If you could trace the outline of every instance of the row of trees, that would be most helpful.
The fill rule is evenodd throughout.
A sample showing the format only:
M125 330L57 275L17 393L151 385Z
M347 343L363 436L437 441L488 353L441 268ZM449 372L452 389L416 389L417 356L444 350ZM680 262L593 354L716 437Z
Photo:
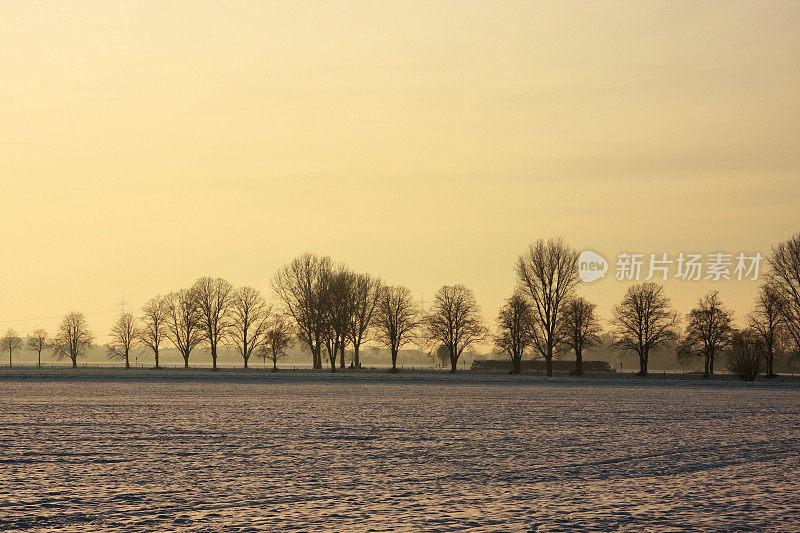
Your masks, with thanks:
M345 367L348 347L352 355L351 366L361 367L360 350L367 342L388 348L395 372L399 350L411 343L447 354L452 373L466 348L489 341L512 360L512 373L519 373L524 357L543 357L548 375L552 375L552 358L574 353L576 374L582 373L583 352L598 344L602 330L595 304L576 294L578 283L578 252L559 238L534 242L515 262L516 288L497 314L493 336L482 321L480 308L471 289L459 284L442 286L436 293L429 311L423 312L407 287L386 284L370 274L355 272L325 256L306 253L283 266L272 279L271 287L278 304L272 307L258 290L250 287L235 288L222 278L202 277L188 288L147 301L138 317L130 313L122 314L111 329L108 357L123 360L129 368L131 350L137 345L151 349L158 369L160 348L169 342L178 350L188 368L190 355L200 344L208 347L215 370L220 346L234 346L246 366L254 355L277 364L296 337L310 352L314 368L322 368L326 358L332 371ZM733 327L733 312L725 307L716 290L704 296L685 318L685 327L680 331L681 317L674 311L661 285L649 281L630 286L619 304L613 306L611 320L614 348L638 355L641 375L647 375L650 352L660 347L674 343L680 361L703 360L705 375L713 374L716 360L724 354L732 371L749 380L763 370L771 377L776 356L800 347L800 233L774 248L769 259L770 270L743 329ZM69 358L76 367L77 359L94 341L81 312L66 315L52 340L44 330L37 330L28 338L28 346L40 354L49 347L57 358ZM0 341L0 348L11 356L24 342L10 330Z

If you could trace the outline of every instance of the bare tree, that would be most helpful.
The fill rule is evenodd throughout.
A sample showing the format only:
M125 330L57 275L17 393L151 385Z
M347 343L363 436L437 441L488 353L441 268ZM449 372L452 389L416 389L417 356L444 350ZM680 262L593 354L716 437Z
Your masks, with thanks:
M700 299L697 306L687 315L687 323L684 336L678 347L678 359L704 359L704 375L707 376L714 373L714 363L716 359L729 344L733 330L732 325L732 312L724 307L717 291L712 291Z
M229 332L229 337L243 359L244 367L247 368L250 358L264 341L264 335L267 330L270 310L264 298L258 290L250 287L241 287L234 292L231 302L231 310L230 314L231 324Z
M353 315L354 301L352 297L352 290L354 274L345 267L341 266L334 270L329 270L322 283L323 291L321 301L325 323L323 331L323 339L329 358L332 372L336 372L336 365L337 353L339 356L339 368L345 368L345 350L348 339L349 326Z
M160 347L169 332L170 305L169 298L158 296L149 300L142 308L142 314L141 318L142 326L139 331L139 338L142 344L148 347L153 351L156 369L160 369L159 359L160 351Z
M472 291L463 285L459 284L441 287L434 296L430 311L424 319L424 328L427 339L445 346L448 350L451 366L451 373L456 372L458 360L464 349L473 344L483 341L486 337L487 331L482 322L480 309Z
M730 371L742 380L752 382L761 371L762 367L762 359L763 349L759 346L760 342L756 333L749 329L742 331L734 331L731 336L731 341L727 350L727 366Z
M92 346L94 338L88 327L84 313L78 312L71 312L64 317L58 328L53 344L53 348L54 356L58 359L70 358L73 368L77 367L77 359L84 354L86 350Z
M167 319L168 337L180 353L184 361L184 367L188 368L189 357L194 348L198 346L203 339L199 311L194 291L190 289L183 289L167 296Z
M51 344L48 333L45 329L40 328L33 331L28 337L27 344L29 349L36 351L38 356L37 361L37 366L41 368L41 355L44 350L49 348Z
M616 340L614 345L617 349L633 351L639 356L640 370L638 375L643 376L647 375L647 368L650 351L657 347L677 338L678 315L671 308L670 300L663 294L663 287L653 282L646 282L629 287L621 303L613 307L613 316L614 332Z
M782 312L783 300L777 290L770 284L761 285L760 291L756 298L756 306L747 317L748 327L757 338L759 345L764 351L763 358L766 369L766 377L770 378L775 377L774 370L774 360L781 350L785 329L782 319Z
M194 282L193 289L197 303L201 328L203 332L204 341L208 344L211 353L213 370L217 370L218 345L225 337L231 325L231 303L234 291L230 283L221 278L203 277Z
M276 315L269 322L266 330L264 343L259 348L259 353L265 361L269 358L273 364L272 372L278 372L277 362L286 356L286 351L292 344L294 336L294 329L289 321L284 316Z
M548 376L552 376L552 362L553 356L563 339L560 324L566 302L572 294L579 280L577 270L578 252L566 244L561 238L546 241L540 240L530 245L528 251L519 257L516 264L516 272L519 286L532 301L535 321L533 330L536 348L545 359Z
M596 305L581 297L573 297L568 300L564 310L563 320L561 326L565 345L575 353L576 363L574 374L583 375L583 351L598 344L602 330L596 312Z
M12 367L12 356L13 352L20 348L23 343L23 339L16 333L14 329L8 329L0 340L0 350L8 352L9 358L9 367Z
M397 358L400 349L413 340L415 331L419 324L419 311L410 290L403 286L383 286L380 291L375 312L375 340L390 350L392 363L392 372L397 372Z
M795 350L800 351L800 232L789 239L774 246L768 260L770 269L767 275L767 282L781 299L780 312L785 329L793 342Z
M521 361L527 348L533 346L533 310L529 301L518 289L506 301L505 305L500 309L496 321L497 333L493 338L495 346L500 350L510 356L512 363L511 374L519 374L521 370Z
M115 359L124 360L126 369L130 368L129 356L132 348L138 340L139 334L134 317L132 313L123 313L114 324L110 333L111 339L107 349L107 355L109 359Z
M322 369L321 349L326 326L325 311L322 306L324 298L324 284L332 267L330 258L307 253L283 266L276 274L272 282L272 288L282 303L286 314L292 317L296 324L298 336L308 346L312 356L313 368Z
M356 274L353 279L351 288L352 306L352 312L347 333L349 340L353 346L353 366L361 369L360 354L360 348L363 342L369 340L368 332L372 324L374 314L382 286L380 280L368 274Z

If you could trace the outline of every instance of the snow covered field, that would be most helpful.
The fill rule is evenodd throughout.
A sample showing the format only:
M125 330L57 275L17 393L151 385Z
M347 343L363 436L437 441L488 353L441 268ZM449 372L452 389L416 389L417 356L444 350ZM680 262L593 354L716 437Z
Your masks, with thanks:
M120 380L121 370L95 369L63 370L1 369L0 388L0 530L118 531L407 530L446 531L796 531L800 529L800 392L796 383L685 382L678 379L625 380L615 377L576 380L463 373L455 376L431 372L390 376L383 373L339 374L301 372L267 373L133 370Z

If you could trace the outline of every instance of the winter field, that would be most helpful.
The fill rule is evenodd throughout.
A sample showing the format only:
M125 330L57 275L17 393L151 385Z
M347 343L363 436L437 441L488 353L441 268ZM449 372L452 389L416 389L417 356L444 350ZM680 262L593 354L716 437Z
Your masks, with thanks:
M277 531L281 530L432 531L798 531L800 524L800 386L794 379L746 384L731 380L690 380L678 375L655 375L645 380L610 374L573 378L471 373L409 372L394 376L378 371L353 373L239 371L3 368L0 377L0 531Z

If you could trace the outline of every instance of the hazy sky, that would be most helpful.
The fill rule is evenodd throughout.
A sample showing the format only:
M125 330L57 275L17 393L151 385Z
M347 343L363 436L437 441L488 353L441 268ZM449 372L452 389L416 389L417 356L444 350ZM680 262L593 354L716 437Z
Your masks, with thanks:
M762 252L800 229L800 4L793 2L526 3L518 2L109 2L4 0L0 6L0 205L4 241L0 283L0 328L54 327L58 319L22 321L83 310L102 343L122 294L137 308L149 297L185 286L205 274L264 289L279 266L306 249L328 255L429 297L442 284L461 282L474 289L489 318L512 289L514 259L536 238L561 235L577 248L593 248L613 262L618 252ZM670 281L666 289L681 313L713 287L741 314L749 310L757 283ZM607 279L580 288L607 314L629 284Z

